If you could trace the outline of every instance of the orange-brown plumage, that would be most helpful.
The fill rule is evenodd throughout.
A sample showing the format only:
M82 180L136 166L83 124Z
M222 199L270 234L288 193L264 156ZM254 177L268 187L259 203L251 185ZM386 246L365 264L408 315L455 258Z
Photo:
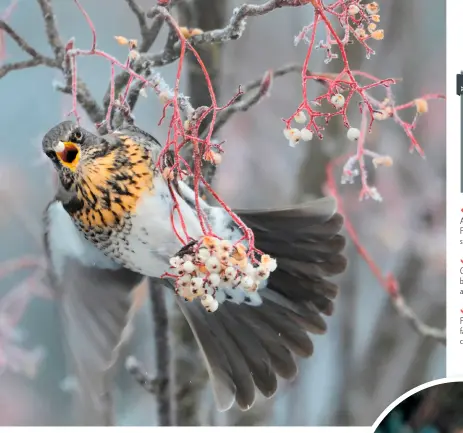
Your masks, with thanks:
M153 193L153 182L155 174L154 162L150 150L138 144L126 136L120 136L120 146L111 146L108 152L103 153L99 147L87 150L85 155L80 162L76 175L76 196L83 206L72 214L73 218L79 221L83 230L96 227L113 227L118 225L126 216L131 214L135 211L137 203L142 195Z

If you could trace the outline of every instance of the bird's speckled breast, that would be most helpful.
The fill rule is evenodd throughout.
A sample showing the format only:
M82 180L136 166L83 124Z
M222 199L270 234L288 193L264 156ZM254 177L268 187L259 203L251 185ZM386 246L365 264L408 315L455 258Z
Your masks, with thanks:
M154 159L150 149L125 136L120 136L121 143L113 146L109 152L99 155L98 149L87 154L85 159L81 160L78 171L76 204L67 209L75 224L85 237L95 245L106 255L129 269L151 276L158 276L167 270L169 253L174 253L181 247L174 235L170 225L170 214L172 202L166 182L157 172Z
M90 151L81 162L77 173L76 192L76 198L79 205L69 209L68 211L78 227L86 234L94 233L98 234L109 230L122 231L127 224L141 197L147 194L154 194L154 187L155 165L150 150L138 144L127 137L120 137L123 144L112 147L107 153L102 153L100 149Z

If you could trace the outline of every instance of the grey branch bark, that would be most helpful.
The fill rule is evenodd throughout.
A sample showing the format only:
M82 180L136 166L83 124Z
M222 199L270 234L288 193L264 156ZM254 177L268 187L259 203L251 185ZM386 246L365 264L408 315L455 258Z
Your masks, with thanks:
M157 391L158 417L160 426L171 426L176 425L175 417L174 398L174 383L172 371L172 348L169 337L170 333L168 315L165 296L166 287L162 281L155 279L149 279L149 288L152 307L152 313L154 324L154 329L156 352L157 375L156 373Z
M210 33L214 29L220 28L224 26L226 19L226 10L228 2L224 0L219 2L212 0L194 0L188 7L184 6L180 7L181 14L181 18L188 27L200 28L206 32L201 35ZM195 58L189 53L188 58L188 92L191 103L194 107L211 106L211 100L207 84L201 69ZM203 61L207 69L217 101L221 100L220 88L221 72L221 45L208 43L209 44L199 45L195 48ZM216 168L214 165L204 161L203 168L203 173L206 181L211 182L215 173ZM201 135L208 126L207 117L200 126L198 135ZM192 147L190 146L185 153L186 160L192 163Z

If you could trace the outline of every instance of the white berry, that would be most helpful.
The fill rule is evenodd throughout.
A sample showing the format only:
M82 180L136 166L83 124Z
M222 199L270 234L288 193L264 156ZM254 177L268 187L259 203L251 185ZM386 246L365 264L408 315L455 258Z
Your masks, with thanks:
M275 271L277 267L277 263L276 259L272 258L267 266L268 270L271 272Z
M259 280L265 280L269 277L270 273L269 269L268 268L263 266L259 266L256 270L256 279Z
M182 259L180 257L176 256L174 257L172 257L169 262L172 267L177 268L182 263Z
M306 122L307 120L307 118L304 112L305 111L299 111L294 117L294 121L297 123L302 124Z
M218 301L215 299L210 295L207 294L202 296L201 301L202 305L205 307L208 312L213 312L217 310L218 306Z
M345 99L343 95L338 93L339 94L336 94L331 97L331 102L336 108L340 108L344 106L345 102Z
M220 285L221 279L218 273L211 273L208 278L208 280L209 284L213 287L216 287Z
M215 257L211 257L206 261L205 265L208 271L211 272L219 272L220 270L220 261Z
M229 253L226 251L220 251L218 257L221 262L227 262L229 258Z
M301 139L304 141L311 141L313 138L313 132L306 128L302 128L304 129L301 129Z
M348 13L350 16L354 16L359 13L360 10L358 6L354 4L350 4L348 8Z
M250 277L248 276L244 276L241 280L241 284L244 289L248 289L252 288L254 284L254 280Z
M190 284L186 284L188 285L181 286L180 290L181 294L184 298L193 298L195 295Z
M349 129L347 132L347 138L351 141L357 141L359 138L361 134L359 129L355 128L349 128Z
M195 271L196 268L194 264L190 261L185 261L182 266L183 271L189 274Z
M191 286L194 292L201 291L204 287L204 281L202 278L196 277L191 279Z
M373 113L373 117L374 119L379 121L381 120L385 120L388 116L387 112L384 110L380 110L378 111L374 111Z
M219 244L219 248L224 251L231 251L232 247L232 243L230 241L226 240L221 240Z
M290 131L290 134L289 143L291 147L295 147L297 145L301 138L301 132L300 130L296 128L292 128Z
M286 139L289 140L291 139L291 129L286 128L286 129L283 130L283 134Z
M371 15L376 14L378 13L380 9L378 3L376 2L371 2L365 6L365 11L366 9L367 13Z
M185 286L190 284L192 279L190 275L184 275L180 277L179 276L177 283L181 286Z
M197 254L197 258L203 263L211 256L210 251L206 248L200 248Z
M233 267L227 267L225 270L225 276L230 279L234 279L235 278L237 274L237 270Z

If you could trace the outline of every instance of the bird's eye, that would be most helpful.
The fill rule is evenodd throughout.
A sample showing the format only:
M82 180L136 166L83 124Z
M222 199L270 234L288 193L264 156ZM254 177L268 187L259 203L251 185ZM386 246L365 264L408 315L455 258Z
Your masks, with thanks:
M72 135L71 133L70 141L72 141L76 143L80 143L83 138L82 130L81 132L78 128L77 130L73 131Z

